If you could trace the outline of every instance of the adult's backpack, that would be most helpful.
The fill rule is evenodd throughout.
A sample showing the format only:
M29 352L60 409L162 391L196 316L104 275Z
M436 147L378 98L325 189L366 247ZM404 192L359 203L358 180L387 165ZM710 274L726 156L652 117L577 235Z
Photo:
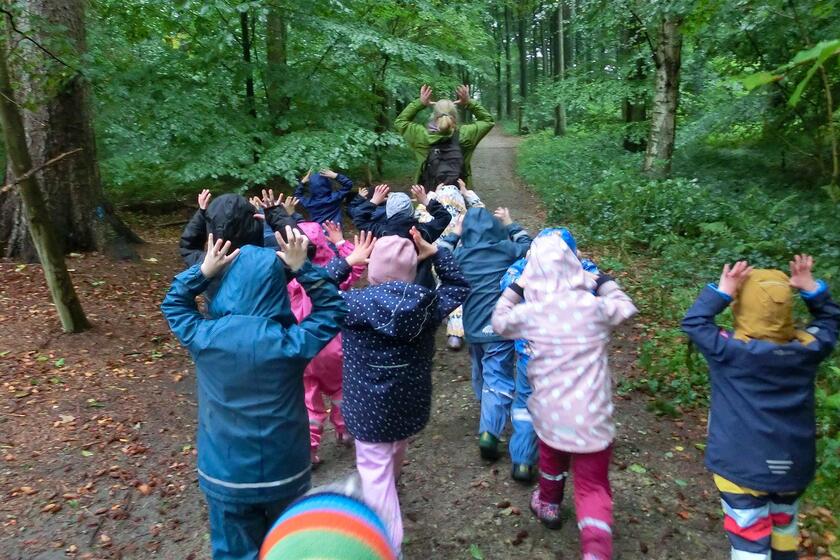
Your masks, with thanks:
M421 182L427 191L433 191L440 183L451 185L457 184L457 180L466 178L463 155L459 141L459 135L457 130L452 136L431 145L426 159L421 168Z

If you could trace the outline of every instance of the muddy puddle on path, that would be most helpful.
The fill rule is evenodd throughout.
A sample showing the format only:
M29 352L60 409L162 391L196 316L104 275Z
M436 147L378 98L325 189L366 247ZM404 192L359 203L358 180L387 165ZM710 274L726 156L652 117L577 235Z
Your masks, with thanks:
M96 256L73 257L74 282L97 328L80 336L60 336L38 269L0 260L0 383L0 560L131 559L201 560L209 558L206 509L195 478L195 380L191 361L169 333L158 307L173 274L182 268L175 249L179 228L160 228L136 223L149 243L141 248L144 261L115 264ZM480 460L477 449L478 406L471 392L469 354L445 351L442 328L433 370L435 391L431 424L411 442L399 488L406 526L406 559L579 559L572 493L567 494L567 522L559 532L542 529L527 509L531 488L511 481L508 456L491 465ZM695 444L703 441L705 427L700 416L687 416L678 422L662 420L645 410L647 398L639 393L616 399L619 428L611 474L615 501L615 557L622 559L689 559L722 560L728 556L715 492ZM537 199L514 177L516 139L494 131L482 142L473 159L475 187L490 208L504 206L532 232L545 224L545 211ZM324 463L314 474L315 485L339 479L353 472L353 450L337 446L332 431L326 432L321 452ZM611 358L616 379L633 374L637 332L632 326L617 335Z

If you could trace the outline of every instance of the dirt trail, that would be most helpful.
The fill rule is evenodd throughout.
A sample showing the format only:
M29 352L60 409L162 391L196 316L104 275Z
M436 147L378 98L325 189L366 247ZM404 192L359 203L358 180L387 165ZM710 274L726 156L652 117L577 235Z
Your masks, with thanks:
M163 229L140 225L150 243L142 248L145 261L115 265L95 256L72 259L76 285L98 328L81 336L61 336L44 291L39 270L0 261L0 382L0 559L122 558L209 559L206 514L194 471L195 381L191 362L169 334L158 308L173 273L182 267L174 250L177 228ZM559 532L542 529L527 509L530 488L511 481L508 456L491 465L480 460L477 449L478 406L470 390L468 354L445 351L441 331L434 369L435 392L431 423L410 445L400 489L406 528L406 559L579 559L571 491L567 496L569 520ZM687 559L722 560L728 556L715 494L695 443L703 442L703 419L691 415L678 422L661 419L646 411L647 397L635 393L617 400L618 436L612 473L615 502L615 557L621 559ZM482 142L473 159L474 186L489 207L504 206L533 233L545 223L545 211L538 199L518 182L514 173L516 139L495 131ZM339 448L329 430L320 453L325 462L313 475L316 486L347 475L353 471L353 450ZM636 331L631 327L617 337L611 361L616 379L634 374ZM471 544L482 553L471 555Z

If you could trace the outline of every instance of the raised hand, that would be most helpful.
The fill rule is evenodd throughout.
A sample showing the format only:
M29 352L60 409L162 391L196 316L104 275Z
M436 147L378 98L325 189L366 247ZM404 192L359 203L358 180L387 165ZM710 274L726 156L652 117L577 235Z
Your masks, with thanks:
M385 202L390 191L390 190L387 184L383 184L375 187L373 196L371 197L370 202L378 206Z
M434 255L438 252L438 247L435 245L426 241L416 227L411 227L410 234L417 249L417 258L419 262Z
M341 225L332 221L325 221L324 226L328 240L336 246L344 242L343 234Z
M212 232L208 236L207 249L204 260L200 268L201 272L206 278L210 279L214 277L239 255L241 250L237 249L228 254L231 246L231 242L220 239L215 241Z
M754 269L745 261L738 261L732 267L728 262L724 265L717 289L733 298L743 283Z
M300 182L303 184L305 184L310 181L309 180L312 172L312 169L309 169L306 174L306 175L302 177Z
M425 206L429 205L428 204L428 196L425 189L422 185L413 185L410 189L412 193L416 198L419 203Z
M258 210L262 209L263 203L262 205L262 200L260 197L256 196L252 196L249 200L249 201L253 207L257 210Z
M802 291L811 292L817 290L819 286L813 277L812 272L814 261L812 256L805 254L794 256L794 260L789 262L790 270L790 284L792 287Z
M504 226L510 226L513 222L508 208L500 207L494 212L494 216L501 221Z
M206 210L209 205L210 200L212 197L212 195L208 189L203 189L198 196L198 205L201 210Z
M420 93L420 99L423 104L427 106L431 105L432 89L430 86L424 84L421 86Z
M467 105L470 101L470 91L469 86L465 85L461 85L456 88L457 99L454 103L458 105Z
M366 199L368 198L369 193L369 189L365 188L366 187L361 187L358 192L360 196Z
M285 210L291 216L295 211L296 206L298 205L300 201L297 197L289 196L281 203ZM282 195L280 195L280 200L282 200Z
M372 233L365 231L361 231L359 235L354 236L354 249L345 259L349 266L356 266L368 263L371 254L375 244L376 240Z
M275 232L275 237L281 249L275 253L294 273L298 271L306 261L307 257L307 250L310 240L297 229L292 229L288 224L285 228L287 241L287 243L279 232Z
M338 175L337 173L329 169L323 169L319 171L319 175L331 179L336 179Z
M467 187L465 182L461 179L459 178L457 181L457 185L462 195L466 195L467 191Z
M262 204L264 208L273 208L282 204L283 198L282 192L279 194L277 199L274 198L274 194L272 189L262 189Z

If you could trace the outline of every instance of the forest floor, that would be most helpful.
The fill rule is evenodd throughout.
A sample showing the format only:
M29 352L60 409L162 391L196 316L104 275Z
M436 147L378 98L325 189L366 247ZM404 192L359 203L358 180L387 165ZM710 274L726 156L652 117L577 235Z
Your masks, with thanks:
M183 268L176 252L180 226L160 226L178 215L134 217L134 225L148 243L139 248L143 260L116 263L96 255L75 255L68 259L78 291L95 328L81 335L62 335L38 268L0 260L0 548L0 559L126 558L209 559L207 515L195 474L194 434L196 418L194 370L188 356L170 333L158 307L174 274ZM406 534L406 559L579 559L577 530L573 515L571 486L567 496L567 521L560 531L545 530L527 509L531 487L512 482L508 457L492 465L480 460L477 448L478 406L471 391L468 353L446 351L442 328L434 368L435 392L431 422L411 443L400 487ZM663 419L648 411L649 397L638 392L616 397L618 432L611 474L615 504L615 557L619 559L689 559L722 560L728 557L717 494L701 462L706 420L700 413L690 413L677 420ZM545 208L514 175L516 139L495 131L482 142L473 159L475 187L489 207L508 206L513 216L534 233L545 224ZM632 325L616 334L611 356L615 381L638 376L635 353L642 330ZM320 452L324 463L314 474L315 485L340 479L353 471L353 451L338 447L329 431ZM597 248L583 247L584 253L597 255Z

